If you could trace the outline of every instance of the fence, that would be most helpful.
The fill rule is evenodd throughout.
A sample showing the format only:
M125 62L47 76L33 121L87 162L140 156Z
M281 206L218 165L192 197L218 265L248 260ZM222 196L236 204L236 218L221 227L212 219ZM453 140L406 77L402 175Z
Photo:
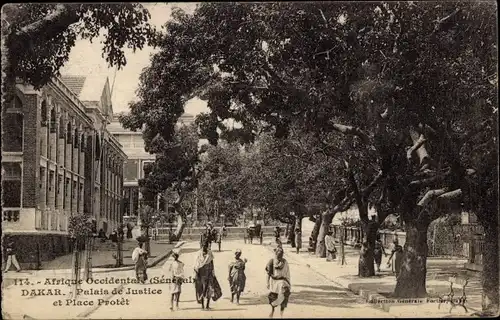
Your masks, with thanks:
M482 229L475 226L468 225L450 226L437 224L429 228L428 237L428 256L467 257L471 263L481 264L481 256L484 240L482 236L477 234L471 238L471 232L478 232ZM344 227L336 225L332 227L335 239L339 240L342 233L346 244L353 245L362 241L364 234L361 228L357 227ZM392 248L393 241L397 238L400 245L404 246L406 238L406 233L402 231L379 230L379 233L381 242L385 248Z
M155 228L151 228L151 235L154 235L156 233L157 238L164 239L168 239L171 232L175 232L175 225L172 224L171 226L169 225L161 227ZM182 235L182 239L197 239L202 233L205 229L205 227L186 227L183 231ZM243 227L226 227L228 238L240 237L243 239L245 232L247 228ZM261 226L264 237L274 236L274 226ZM216 230L220 230L217 227Z

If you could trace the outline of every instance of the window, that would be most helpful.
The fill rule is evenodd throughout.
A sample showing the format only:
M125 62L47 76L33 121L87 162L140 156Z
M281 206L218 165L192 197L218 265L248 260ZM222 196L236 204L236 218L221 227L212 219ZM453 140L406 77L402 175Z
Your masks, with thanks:
M41 125L42 127L46 127L47 125L47 105L46 101L43 101L41 105Z
M124 180L127 181L134 181L138 180L138 161L136 160L130 160L125 162L124 167Z
M62 175L59 175L58 178L58 185L57 194L60 194L61 193L62 181L63 177L62 179Z
M44 167L40 167L40 171L39 174L40 172L39 181L39 188L42 189L43 189L43 185L44 179L46 174L45 169Z
M73 191L72 193L73 199L76 199L76 197L78 193L78 186L76 181L73 181Z
M21 207L22 189L21 179L22 175L22 170L21 163L11 162L2 163L2 187L3 207L8 208L17 208Z
M52 171L49 171L49 187L48 185L49 191L52 191L55 186L54 183L54 171L50 170Z
M2 140L2 151L9 152L22 152L23 142L23 114L19 113L15 113L7 112L2 117L2 122L3 132L1 136Z
M65 197L67 198L69 196L70 188L70 179L68 178L66 178L65 189Z

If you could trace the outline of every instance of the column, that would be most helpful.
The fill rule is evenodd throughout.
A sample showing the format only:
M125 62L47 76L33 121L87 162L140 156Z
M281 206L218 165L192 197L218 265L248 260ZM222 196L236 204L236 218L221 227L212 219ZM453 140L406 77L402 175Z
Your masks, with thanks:
M68 178L68 175L67 170L64 177L65 191L64 199L64 203L65 211L64 209L65 215L66 215L71 212L71 189L72 185L71 184L71 180L69 176Z
M47 171L45 167L40 167L39 176L39 198L38 200L39 206L41 210L45 210L46 209L47 187Z
M57 196L57 206L56 208L58 215L59 226L61 227L62 226L62 222L64 211L63 209L64 203L63 204L64 199L64 170L62 170L58 172L57 182L58 184L57 193L56 198Z
M79 144L79 140L78 133L76 130L74 134L74 139L72 157L72 170L74 173L78 173L79 169L79 161L80 155Z
M49 159L54 160L52 161L57 161L57 146L58 142L57 133L58 125L57 121L51 121L50 126L49 150Z
M73 174L72 183L72 201L71 210L72 214L76 214L78 211L78 197L79 193L78 188L79 190L79 184L78 179L75 174L74 176Z
M79 213L83 213L84 211L84 181L81 177L80 179L79 190L79 200L78 211Z
M66 135L65 128L62 118L60 118L59 121L59 131L58 136L57 159L56 163L57 162L59 166L65 166L65 139Z
M54 171L50 170L49 169L48 182L48 193L49 191L48 198L48 202L47 204L50 209L55 209L56 186L56 176Z
M65 159L64 166L65 166L67 170L72 170L72 153L73 149L72 144L72 134L71 132L67 132L66 136Z
M87 137L83 135L81 137L79 152L80 150L79 157L79 167L78 172L80 176L84 177L85 175L85 149Z
M42 124L39 135L40 139L41 156L47 157L47 136L48 132L47 123L46 119L44 122L42 119Z

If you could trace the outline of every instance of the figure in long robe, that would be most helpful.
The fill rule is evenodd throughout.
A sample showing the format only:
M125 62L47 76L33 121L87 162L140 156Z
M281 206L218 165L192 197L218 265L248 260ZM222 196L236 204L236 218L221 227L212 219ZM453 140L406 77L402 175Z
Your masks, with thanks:
M231 291L231 302L234 302L234 298L236 295L236 303L239 304L240 296L244 290L246 282L245 265L248 259L241 259L241 255L242 253L240 249L237 249L235 253L235 260L229 264L229 275L228 280L230 285Z
M213 253L210 251L208 242L204 242L202 249L198 253L194 265L196 298L198 303L202 304L202 309L210 309L210 299L216 301L222 295L219 283L217 281L214 271Z
M290 270L287 260L283 257L284 253L283 249L280 247L275 248L275 257L269 261L266 267L267 279L267 286L270 291L268 296L269 302L272 308L270 315L271 319L274 316L275 308L280 305L280 314L283 316L284 311L287 306L291 290Z

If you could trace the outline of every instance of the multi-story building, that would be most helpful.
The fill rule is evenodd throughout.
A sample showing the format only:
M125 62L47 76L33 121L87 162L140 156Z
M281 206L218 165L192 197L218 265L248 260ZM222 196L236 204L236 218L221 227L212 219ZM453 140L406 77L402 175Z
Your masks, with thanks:
M124 216L132 218L129 220L135 221L138 214L138 209L140 205L142 198L139 188L138 181L144 177L144 166L155 161L155 155L146 152L143 137L140 131L134 132L123 128L118 119L118 117L114 117L108 129L111 134L113 134L123 147L124 152L128 156L124 168L124 186L123 200ZM178 121L179 125L188 125L194 122L194 116L187 114L183 114Z
M2 106L2 232L15 237L19 262L25 263L51 259L69 251L68 240L68 220L71 215L87 213L93 217L98 228L115 227L120 223L122 215L120 204L122 199L123 164L126 158L120 144L106 129L106 115L112 116L111 96L107 77L98 81L84 77L63 77L54 79L40 90L35 90L30 86L20 83L16 84L16 95L12 101Z

